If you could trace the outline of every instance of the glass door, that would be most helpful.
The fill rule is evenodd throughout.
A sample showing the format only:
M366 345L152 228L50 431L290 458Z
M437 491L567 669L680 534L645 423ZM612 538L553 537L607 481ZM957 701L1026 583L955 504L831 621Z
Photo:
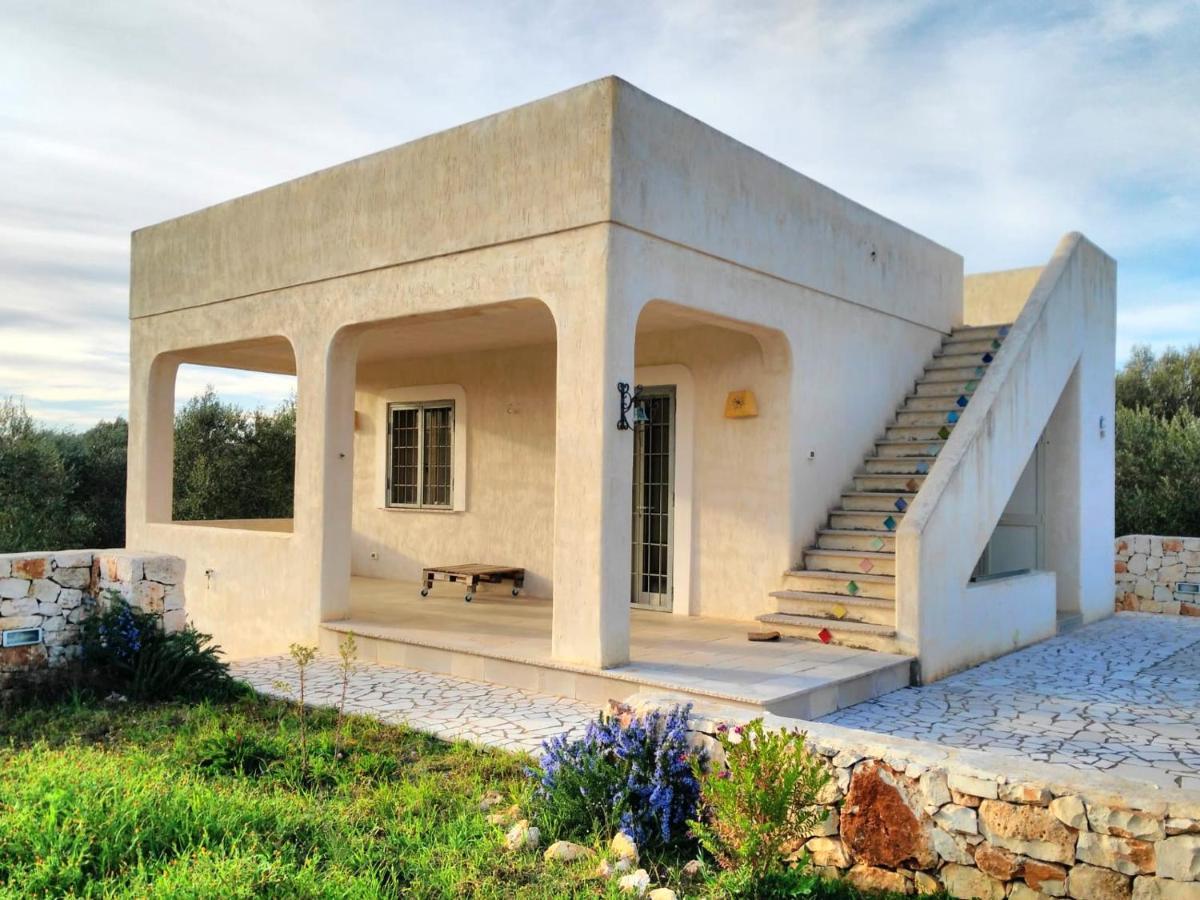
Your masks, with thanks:
M670 612L672 605L674 470L675 386L644 387L638 402L644 412L643 421L635 425L634 436L633 471L631 601L636 606Z

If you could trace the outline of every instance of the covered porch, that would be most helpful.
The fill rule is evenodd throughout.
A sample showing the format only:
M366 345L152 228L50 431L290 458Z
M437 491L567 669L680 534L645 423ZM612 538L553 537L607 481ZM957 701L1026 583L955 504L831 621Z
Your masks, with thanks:
M361 659L448 674L601 704L611 699L624 700L642 691L712 706L714 702L755 713L767 711L800 718L814 718L909 685L911 657L788 639L770 643L750 642L746 634L760 626L755 622L671 615L642 609L630 609L630 661L624 665L602 670L554 659L552 652L552 602L535 598L511 597L507 586L480 589L472 603L464 603L462 589L440 583L423 599L418 582L356 577L351 582L349 615L322 624L321 650L332 654L346 633L355 635Z

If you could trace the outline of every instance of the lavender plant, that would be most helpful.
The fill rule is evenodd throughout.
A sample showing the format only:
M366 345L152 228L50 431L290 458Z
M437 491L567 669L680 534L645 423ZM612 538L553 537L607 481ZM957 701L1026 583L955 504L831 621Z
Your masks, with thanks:
M675 708L665 714L656 711L623 724L619 719L602 717L589 724L582 738L572 739L566 734L545 740L539 766L528 773L538 781L534 794L534 814L545 832L574 839L607 838L620 829L641 846L668 845L687 836L686 822L695 816L700 788L692 766L702 769L703 759L687 743L690 706Z

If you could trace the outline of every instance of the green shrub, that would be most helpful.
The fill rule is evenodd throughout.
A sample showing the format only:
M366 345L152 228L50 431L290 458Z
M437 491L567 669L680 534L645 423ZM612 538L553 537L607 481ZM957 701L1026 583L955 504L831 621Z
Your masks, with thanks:
M197 749L198 755L197 766L208 773L254 777L261 776L273 765L282 760L286 754L286 748L281 746L279 742L253 732L228 730L223 730L200 740Z
M807 836L825 813L815 800L831 776L825 763L806 749L805 735L797 730L766 731L760 718L743 727L737 726L732 732L722 729L718 736L726 757L725 767L713 766L707 772L699 765L693 766L701 786L701 816L689 824L700 843L732 877L731 883L758 884L780 882L780 887L799 888L785 875L782 848Z
M1116 535L1144 534L1200 536L1200 419L1185 408L1168 419L1159 418L1151 410L1118 408L1116 419Z
M84 620L81 630L83 664L93 688L103 693L115 692L140 700L228 698L243 690L232 678L218 646L213 644L211 637L190 627L168 634L164 632L158 616L135 609L111 591L107 603Z

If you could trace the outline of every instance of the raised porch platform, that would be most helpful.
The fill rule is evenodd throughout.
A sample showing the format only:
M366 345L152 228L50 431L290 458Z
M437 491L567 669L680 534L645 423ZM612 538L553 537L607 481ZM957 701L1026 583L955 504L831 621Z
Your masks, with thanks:
M750 643L745 634L763 627L757 623L685 617L631 609L631 663L615 669L597 670L551 660L551 602L510 596L508 589L482 589L470 605L463 602L461 589L438 585L427 599L419 596L419 584L357 577L352 580L350 618L323 624L320 649L333 654L343 633L354 633L363 659L500 684L602 704L611 699L624 700L640 692L672 695L710 707L715 702L809 720L910 685L911 657L787 639L771 643Z

